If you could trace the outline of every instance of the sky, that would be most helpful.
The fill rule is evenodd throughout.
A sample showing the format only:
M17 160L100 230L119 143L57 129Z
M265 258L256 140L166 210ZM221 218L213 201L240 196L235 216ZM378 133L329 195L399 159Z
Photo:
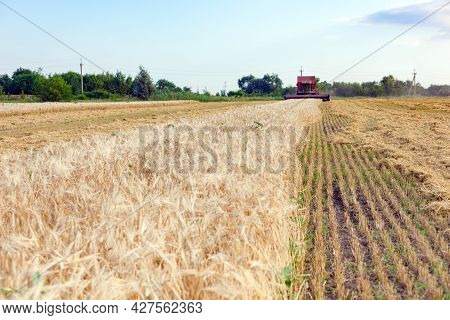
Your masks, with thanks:
M109 72L119 71L135 76L141 64L148 70L154 80L163 78L173 81L180 86L190 86L194 91L206 89L214 93L226 87L228 91L237 88L237 79L248 74L262 76L267 73L277 73L286 85L294 85L301 65L305 74L318 76L323 80L330 81L343 71L443 4L449 3L446 7L379 52L336 80L357 82L380 80L384 75L391 74L402 80L411 79L414 67L418 74L418 81L423 85L450 83L450 1L372 0L323 1L283 0L255 0L237 1L193 0L189 1L173 0L160 1L124 0L59 0L1 0ZM20 66L36 70L41 67L46 74L79 70L80 57L0 4L0 73L11 73ZM85 73L102 73L97 67L85 61Z

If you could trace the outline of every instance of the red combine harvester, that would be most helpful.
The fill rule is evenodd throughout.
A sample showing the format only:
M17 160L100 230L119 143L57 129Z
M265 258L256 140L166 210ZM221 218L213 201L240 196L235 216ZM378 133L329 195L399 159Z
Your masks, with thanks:
M297 94L289 94L283 97L285 100L292 99L322 99L322 101L330 101L330 94L319 94L316 88L316 80L315 76L299 76L297 79Z

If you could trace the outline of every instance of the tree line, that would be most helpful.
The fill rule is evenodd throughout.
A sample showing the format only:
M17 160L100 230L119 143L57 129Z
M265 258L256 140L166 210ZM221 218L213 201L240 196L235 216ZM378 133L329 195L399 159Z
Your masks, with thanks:
M379 81L365 82L361 83L335 82L331 84L316 77L318 91L322 93L328 93L334 96L347 97L353 97L357 96L368 97L399 96L407 96L414 93L414 89L412 81L403 81L396 79L392 74L384 77ZM257 78L252 75L242 77L238 81L239 91L235 92L230 92L234 95L271 95L278 96L288 94L295 94L297 90L296 86L283 87L283 83L276 73L271 75L267 74L261 78ZM421 96L450 96L450 85L432 85L425 89L419 82L415 87L415 93Z
M20 67L10 76L6 74L0 75L0 95L33 95L44 101L59 101L92 99L131 98L146 100L188 99L201 100L213 96L206 89L202 92L193 93L190 87L179 87L169 80L163 79L154 82L148 71L141 66L138 73L134 78L119 71L115 73L87 74L83 76L83 94L81 88L81 74L71 71L58 74L44 75L41 70L34 71ZM333 95L345 97L362 96L372 97L391 96L402 96L409 95L412 85L411 81L401 81L391 75L383 77L380 81L358 83L336 82L331 84L318 79L318 91L327 92ZM222 90L214 95L220 97L280 97L286 94L293 94L297 91L295 86L284 86L282 81L277 74L266 74L260 78L250 75L238 79L238 90L226 92ZM424 96L450 96L450 85L432 85L426 89L417 83L416 88L416 94Z
M20 68L13 72L11 78L6 74L0 76L0 87L1 93L9 95L35 95L44 101L55 101L76 99L80 100L91 99L101 99L110 98L114 96L131 96L140 99L148 99L155 90L155 86L148 72L141 66L139 72L135 78L126 75L119 71L114 74L110 73L96 74L87 74L83 76L83 85L84 91L82 94L81 85L81 74L71 71L59 74L47 75L43 75L40 70L34 71L28 69Z
M319 90L329 93L336 96L347 97L361 96L368 97L399 96L408 96L415 92L418 96L441 96L446 97L450 96L450 85L431 85L427 88L425 88L419 83L417 83L414 90L412 81L402 81L397 79L392 75L384 76L378 83L377 81L358 83L335 82L332 84L325 82L319 82Z

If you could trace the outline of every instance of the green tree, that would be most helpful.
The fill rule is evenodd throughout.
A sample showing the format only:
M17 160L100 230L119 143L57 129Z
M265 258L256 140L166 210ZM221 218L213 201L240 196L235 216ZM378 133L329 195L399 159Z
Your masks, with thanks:
M393 75L389 75L382 78L381 83L384 89L384 94L388 95L392 95L394 93L396 80L395 79Z
M250 94L262 95L269 94L270 92L270 87L268 82L263 79L259 78L257 78L252 81L250 86L251 90Z
M140 70L138 74L135 78L133 82L132 89L132 95L137 98L143 100L148 100L153 93L154 93L155 89L153 82L149 74L143 67L144 66L140 66L139 69Z
M268 88L263 92L266 94L281 95L282 93L283 87L283 83L282 81L277 74L265 74L262 79L265 84L264 83L265 88Z
M238 80L238 85L241 90L246 93L249 94L253 93L254 90L253 85L255 78L253 75L249 75L243 77Z
M407 83L399 80L395 80L394 84L394 88L393 95L400 96L400 95L404 95L408 94L409 89L408 91Z
M178 87L172 82L165 79L161 79L156 82L156 88L159 92L160 91L179 92L183 90L182 89Z
M320 79L320 78L317 77L316 80L316 85L317 91L321 93L326 92L330 92L332 88L332 85L329 83L325 81L322 82Z
M38 78L43 77L37 72L35 72L28 69L20 68L13 73L11 80L12 79L10 87L10 94L21 94L23 91L23 94L33 94L35 84Z
M252 75L244 76L238 80L238 85L241 90L247 94L268 95L270 94L275 95L281 95L283 92L283 84L281 80L277 74L266 74L261 78L257 78Z
M333 82L332 91L336 96L348 97L359 96L363 95L363 91L361 87L361 84L357 83Z
M366 96L375 97L382 96L384 91L384 89L378 82L374 81L370 82L365 82L361 84L362 92L364 93L361 95Z
M61 75L54 75L47 78L42 76L37 79L34 90L34 93L40 97L44 101L54 101L69 100L72 96L72 90L71 86L66 83Z
M116 94L124 96L124 95L128 95L131 93L132 79L131 77L127 76L118 70L115 74L107 73L102 75L97 81L99 83L103 82L103 86L96 89L97 90L103 89L107 91L112 94Z
M104 78L102 75L92 74L87 74L83 76L84 84L84 91L89 92L98 90L105 89Z
M117 71L114 77L114 89L113 93L119 94L125 96L123 95L127 95L131 94L131 90L133 81L131 77L126 75L119 71Z
M100 79L103 84L103 89L108 92L112 93L116 93L117 89L117 87L115 81L115 76L112 74L108 72L107 73L99 75L100 77Z
M81 93L81 78L80 74L72 71L67 72L62 74L61 75L65 82L71 86L73 95L77 95Z
M4 93L9 94L10 92L11 81L12 81L10 77L6 74L2 75L0 75L0 86L2 86Z

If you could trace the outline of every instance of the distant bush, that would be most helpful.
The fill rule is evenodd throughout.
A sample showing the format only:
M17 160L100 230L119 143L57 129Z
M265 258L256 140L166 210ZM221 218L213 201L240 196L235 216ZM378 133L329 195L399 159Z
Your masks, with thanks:
M227 95L229 96L227 97L242 97L244 94L245 93L241 90L237 90L235 91L229 91Z
M427 91L428 95L433 96L442 96L446 97L450 96L450 85L431 85L428 89Z
M86 100L89 98L86 96L87 95L83 93L82 95L81 93L77 95L73 98L76 100Z
M72 90L70 85L68 85L60 75L55 75L47 78L40 76L36 79L35 84L34 93L39 96L42 101L56 101L67 100L71 99L72 95Z
M194 93L181 92L161 91L157 91L149 98L152 100L159 100L163 101L172 100L195 100L193 99L195 95Z
M298 93L297 92L297 87L291 86L284 88L283 91L283 95L294 94Z
M99 90L95 90L91 92L88 92L84 95L89 99L109 99L113 97L113 95L107 91L100 89Z
M1 97L4 93L3 86L0 85L0 95Z

